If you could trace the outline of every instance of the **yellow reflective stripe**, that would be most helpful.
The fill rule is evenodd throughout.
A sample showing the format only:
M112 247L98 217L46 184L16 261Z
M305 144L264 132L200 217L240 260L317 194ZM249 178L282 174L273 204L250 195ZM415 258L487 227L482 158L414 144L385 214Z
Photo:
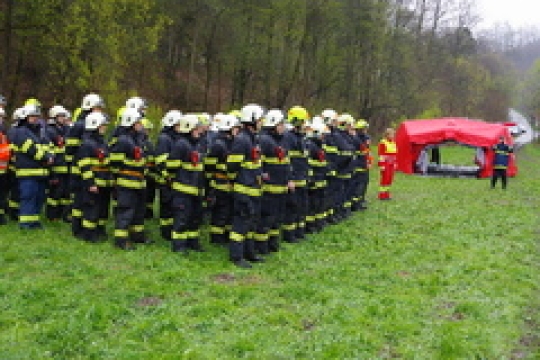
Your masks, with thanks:
M244 241L245 237L244 235L235 232L231 232L230 235L230 240L236 242L240 242Z
M182 169L189 171L203 171L204 169L204 165L201 163L194 164L190 163L183 163L182 165Z
M146 181L144 180L132 180L119 177L116 182L117 186L129 188L134 189L144 189L146 186Z
M227 156L227 162L243 162L245 157L244 155L238 154L232 154Z
M144 225L133 225L129 227L129 230L133 232L139 233L144 231Z
M264 163L273 164L281 164L285 165L290 164L290 159L287 157L284 158L280 160L279 158L275 157L264 157L263 160Z
M331 146L323 144L323 149L328 153L339 153L338 147L334 146Z
M66 145L68 146L72 146L74 147L80 145L81 141L80 139L76 138L67 138L66 141Z
M352 174L339 174L338 173L337 178L344 179L348 179L352 178Z
M172 226L174 222L174 219L172 218L162 218L164 219L160 219L160 226Z
M293 180L293 184L294 183L296 187L303 187L307 186L307 180Z
M204 164L209 165L214 165L218 163L218 158L214 157L206 157L204 160Z
M341 151L339 154L343 156L353 156L353 152L351 151Z
M94 177L94 175L92 171L86 171L81 175L82 179L87 180L88 180Z
M123 153L111 153L109 156L109 157L111 161L115 161L119 162L124 160L126 157L127 156Z
M313 159L309 159L308 162L309 165L313 167L324 167L328 165L328 162L326 161L321 161Z
M188 231L186 232L189 239L190 238L197 238L199 236L199 232L197 231Z
M260 161L254 162L250 161L246 161L241 163L241 167L248 169L258 169L261 167L261 163Z
M259 188L253 188L246 186L242 184L235 183L233 186L233 191L239 193L245 194L245 195L257 197L255 196L261 196L262 192L263 191Z
M269 234L262 234L256 233L253 238L257 241L267 241L269 237Z
M270 231L269 229L268 235L271 237L275 236L279 236L280 234L280 230L278 229L271 229Z
M314 182L311 186L311 189L319 189L323 188L327 186L327 181L325 180L320 180L322 181L318 181Z
M231 184L227 183L218 183L214 180L213 179L210 183L210 187L214 188L214 189L226 192L230 192L232 188Z
M52 198L47 198L46 201L47 205L53 206L57 206L60 205L60 201Z
M210 227L210 233L213 234L217 234L219 235L224 234L226 233L226 229L223 227L221 227L213 225L213 226Z
M83 219L82 223L82 227L88 229L96 229L98 225L97 223L89 221L85 219Z
M53 168L52 166L52 171L56 173L60 173L67 174L69 171L67 166L54 166Z
M182 161L180 160L168 160L170 159L166 160L166 167L172 169L176 169L181 167L182 165Z
M82 216L83 215L81 210L73 208L71 214L71 216L77 218L81 218Z
M172 189L180 192L195 196L197 196L201 194L201 190L197 187L196 186L188 185L176 182L172 182Z
M20 151L24 153L28 152L28 151L33 144L33 141L31 139L27 139L22 145L20 148Z
M34 222L38 222L39 220L39 215L20 215L19 218L19 222L24 223Z
M296 224L284 224L283 226L282 224L282 229L286 231L292 231L296 230L297 226Z
M381 143L385 145L385 152L388 154L396 154L397 152L397 145L396 143L392 141L388 141L387 139L383 139L382 141L381 139Z
M19 177L41 176L48 176L49 173L47 169L39 168L41 169L17 169L16 172L16 176Z
M187 232L174 232L174 230L171 234L172 241L173 240L186 240L188 239L188 235Z
M263 184L262 188L263 192L266 192L274 194L280 194L287 193L288 191L288 189L287 185L264 184Z
M129 231L127 230L119 229L115 229L114 232L114 237L119 238L128 238L129 236Z

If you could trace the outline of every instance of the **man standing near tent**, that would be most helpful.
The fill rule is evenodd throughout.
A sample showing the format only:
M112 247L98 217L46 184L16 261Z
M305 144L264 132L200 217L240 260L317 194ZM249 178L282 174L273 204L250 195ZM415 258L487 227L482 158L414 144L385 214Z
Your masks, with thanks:
M380 184L378 198L381 200L390 200L390 188L392 184L395 170L397 163L397 148L395 140L395 130L391 128L387 128L383 138L379 143L378 148L378 165L380 169Z
M499 137L499 143L493 146L494 155L493 164L493 172L491 180L491 188L494 189L498 179L500 178L502 185L502 189L506 189L507 183L507 170L509 162L510 153L513 153L513 149L511 146L507 145L503 136Z

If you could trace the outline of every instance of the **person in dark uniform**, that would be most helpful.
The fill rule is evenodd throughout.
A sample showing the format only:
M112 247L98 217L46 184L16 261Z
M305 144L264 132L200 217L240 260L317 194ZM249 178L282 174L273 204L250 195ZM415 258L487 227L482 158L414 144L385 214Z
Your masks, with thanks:
M203 251L200 240L199 228L201 224L203 211L202 206L202 197L204 186L202 179L204 168L203 155L197 150L199 135L198 130L199 120L196 114L186 114L181 117L179 122L174 128L179 135L175 140L167 160L167 170L171 175L173 220L171 251L186 253L190 250Z
M118 248L126 250L134 250L134 243L152 243L150 239L146 237L144 230L144 222L146 198L146 182L145 177L146 169L146 155L144 151L144 142L142 118L141 114L134 109L127 109L123 112L120 125L122 128L117 142L110 150L110 165L115 178L115 185L117 204L115 215L115 229L114 234L115 244Z
M279 241L281 230L286 216L294 217L292 213L286 211L287 198L294 195L295 183L292 178L293 170L287 148L286 139L284 135L285 131L284 116L281 110L274 109L267 112L262 120L262 129L259 139L263 166L262 171L263 184L262 188L263 192L262 201L261 220L255 239L256 249L261 256L267 254L271 251L275 252L279 250ZM296 217L297 223L300 218Z
M45 199L46 186L50 169L54 162L54 154L48 151L50 144L44 136L38 121L41 113L38 107L34 105L28 105L23 108L22 120L15 134L14 144L16 149L15 154L15 165L20 197L19 218L19 227L22 229L41 229L40 215Z
M514 151L512 147L505 143L505 139L502 135L499 139L499 143L493 146L492 149L494 151L493 166L493 172L491 180L491 188L494 189L499 178L501 179L502 189L506 189L507 185L507 170L511 153Z
M82 193L81 212L82 210L82 228L81 239L90 242L96 242L106 238L105 222L108 218L109 212L112 177L109 166L109 161L107 144L104 138L108 123L107 118L104 114L97 112L88 115L85 119L85 131L82 138L82 143L75 156L74 162L80 170L81 174L79 187Z
M243 127L233 141L230 152L227 158L227 168L234 178L233 189L233 222L230 234L229 255L232 262L237 266L243 268L252 268L251 262L260 262L265 260L256 255L254 244L254 236L259 225L261 209L262 181L262 166L259 148L256 137L260 121L264 115L264 111L258 104L248 104L241 109L241 121Z
M210 230L210 243L226 245L229 241L229 236L232 225L233 204L232 187L232 179L228 171L227 164L227 158L232 146L233 139L238 132L240 124L239 120L232 115L220 114L214 118L216 125L217 135L215 135L210 145L208 156L205 159L205 171L208 175L209 181L209 192L208 197L212 199L213 206L211 207Z
M9 179L8 168L11 155L10 145L9 144L7 134L7 128L5 124L6 117L6 113L4 109L5 103L5 98L0 94L0 225L5 225L7 222L7 209L8 211L7 201L9 194Z
M156 180L159 188L159 205L160 227L161 237L170 242L174 218L173 220L171 179L171 175L167 172L166 165L167 160L178 135L174 128L180 121L182 114L179 110L171 110L166 113L162 119L162 129L158 137L156 146L155 161L157 171L159 175Z
M69 170L65 158L65 139L68 128L66 124L67 116L67 110L61 106L57 105L49 109L49 119L45 128L46 135L53 146L52 148L55 155L55 162L52 167L49 182L46 212L47 219L54 221L64 218L66 208L70 202L69 179Z

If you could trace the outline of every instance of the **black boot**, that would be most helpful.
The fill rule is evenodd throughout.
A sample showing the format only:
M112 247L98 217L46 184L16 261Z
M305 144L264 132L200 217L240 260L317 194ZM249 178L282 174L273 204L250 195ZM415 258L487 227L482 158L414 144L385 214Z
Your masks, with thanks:
M230 241L229 246L229 256L231 261L238 267L246 269L252 268L252 265L243 258L244 248L244 243L242 242Z
M279 237L277 236L271 236L268 241L268 248L270 252L278 252L279 250Z
M268 241L264 240L266 241L256 241L255 244L255 249L257 253L261 255L265 255L269 254L270 251L269 250Z
M188 253L187 241L185 240L172 240L171 243L171 248L172 252L178 252L186 254Z
M155 242L147 236L145 232L139 232L131 235L131 239L134 243L143 244L151 244Z
M81 235L81 239L87 242L91 243L95 243L99 242L99 236L98 238L97 230L91 229L83 229Z
M244 258L249 261L252 262L264 262L264 259L256 254L255 249L255 241L251 239L248 239L244 241Z
M72 228L72 232L73 236L77 238L81 238L83 230L82 225L82 219L78 217L73 217L71 222Z
M172 239L172 226L161 226L160 229L161 236L164 240L169 241L173 240Z
M136 248L128 239L122 238L116 238L115 241L115 246L123 250L130 251L135 250Z
M200 243L199 238L191 238L187 240L187 247L192 250L199 252L205 252L204 248L202 247Z

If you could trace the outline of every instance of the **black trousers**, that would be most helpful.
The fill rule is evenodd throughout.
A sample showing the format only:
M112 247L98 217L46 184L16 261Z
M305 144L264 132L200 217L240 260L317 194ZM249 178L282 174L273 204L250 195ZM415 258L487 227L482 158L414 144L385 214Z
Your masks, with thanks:
M6 222L6 216L8 208L7 207L7 201L9 193L9 178L7 173L3 173L1 174L0 175L0 225Z
M210 227L211 241L214 243L226 243L228 240L228 233L230 230L232 225L233 209L233 196L231 192L228 192L214 189L214 193L215 201L211 209L211 216Z
M243 258L249 259L256 258L254 242L255 234L259 226L261 211L261 197L247 195L240 193L233 193L233 214L232 229L230 235L229 252L230 260L237 261Z
M164 184L159 186L159 196L160 226L161 236L166 240L171 240L171 235L173 223L173 207L172 209L173 191L169 185Z
M115 217L115 228L114 235L115 239L125 241L130 239L137 241L144 235L144 225L146 197L146 189L133 189L121 187L117 187L117 203Z
M57 182L53 184L49 184L48 191L46 211L46 215L47 219L52 220L58 220L63 218L65 214L66 208L69 203L70 198L69 179L69 174L61 174L56 177Z
M99 193L92 193L85 189L82 192L82 201L81 205L82 217L82 227L83 231L82 236L87 240L92 241L97 240L97 236L105 234L105 224L108 218L110 202L110 188L99 188Z
M502 187L502 189L506 189L507 183L507 169L495 169L494 168L493 173L491 180L491 187L494 188L499 178L501 179Z

